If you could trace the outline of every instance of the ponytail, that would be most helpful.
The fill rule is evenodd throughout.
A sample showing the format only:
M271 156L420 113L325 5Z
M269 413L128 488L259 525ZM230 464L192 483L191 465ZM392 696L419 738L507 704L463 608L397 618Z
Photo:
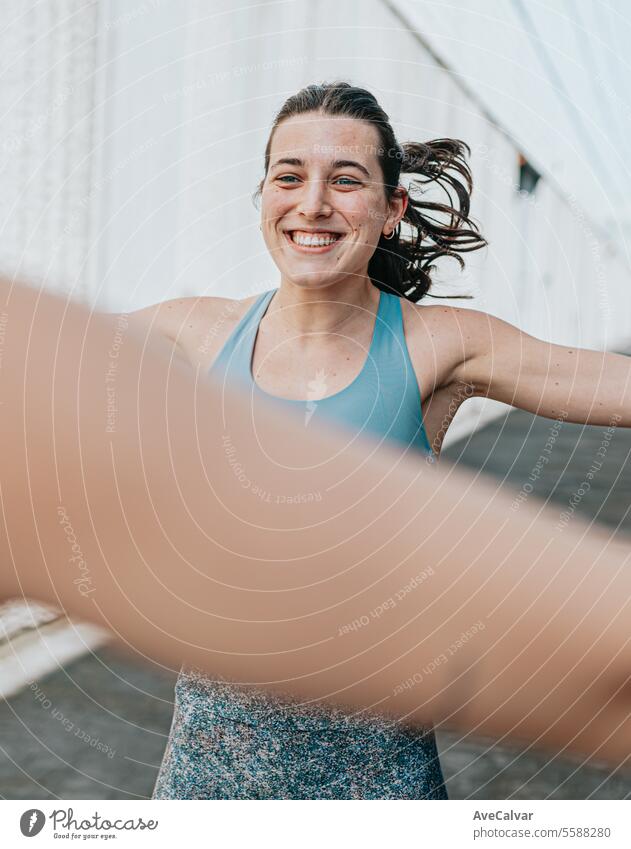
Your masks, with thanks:
M465 142L455 139L444 138L421 143L407 142L398 148L399 174L415 174L415 179L410 180L407 208L402 220L412 232L408 235L402 235L399 223L391 240L382 235L368 268L369 275L377 287L417 302L424 297L471 298L473 295L434 295L429 292L432 283L431 274L435 269L434 261L443 256L455 257L462 269L465 264L460 254L480 249L488 244L469 215L473 181L465 156L471 150ZM434 183L445 192L447 203L419 199ZM390 185L385 188L390 195L397 186ZM442 221L431 213L443 215Z

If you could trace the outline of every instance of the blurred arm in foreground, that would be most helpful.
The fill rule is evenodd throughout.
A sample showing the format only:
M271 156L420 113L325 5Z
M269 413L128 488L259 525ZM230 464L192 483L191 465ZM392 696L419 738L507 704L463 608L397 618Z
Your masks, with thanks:
M22 594L63 607L68 612L105 626L131 651L176 667L185 662L212 674L267 687L292 696L384 711L413 723L426 720L496 736L507 735L622 763L631 751L630 547L604 529L591 529L577 518L559 530L554 512L527 502L515 513L510 495L453 467L432 468L422 458L333 426L317 431L272 405L252 407L252 398L195 374L162 340L146 336L120 316L101 314L32 288L0 281L2 326L0 374L1 468L0 597Z

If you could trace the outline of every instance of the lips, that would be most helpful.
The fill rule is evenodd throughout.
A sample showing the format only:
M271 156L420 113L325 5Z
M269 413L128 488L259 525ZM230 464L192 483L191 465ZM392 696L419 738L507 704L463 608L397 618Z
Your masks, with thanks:
M323 253L329 251L343 239L345 234L338 231L327 230L323 229L309 230L300 229L299 228L284 231L285 238L290 246L296 250L305 253ZM297 243L292 237L296 233L309 237L323 237L330 236L335 239L327 244L319 245L306 245Z
M290 228L284 231L290 233L298 232L310 235L323 235L327 234L336 235L341 235L342 232L323 228L319 229L295 228Z

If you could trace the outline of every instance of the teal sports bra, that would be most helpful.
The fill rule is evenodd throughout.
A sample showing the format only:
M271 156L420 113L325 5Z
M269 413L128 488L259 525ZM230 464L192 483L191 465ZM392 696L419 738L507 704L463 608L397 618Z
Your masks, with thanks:
M239 384L252 393L252 398L261 397L305 411L305 425L326 418L346 425L356 434L364 431L426 453L429 462L436 461L424 427L420 391L405 339L400 298L381 290L371 345L363 367L354 380L342 390L324 397L326 380L318 374L310 384L312 397L305 399L288 399L271 395L260 388L252 375L252 360L258 328L277 289L271 289L261 294L250 307L228 339L208 372L229 386Z

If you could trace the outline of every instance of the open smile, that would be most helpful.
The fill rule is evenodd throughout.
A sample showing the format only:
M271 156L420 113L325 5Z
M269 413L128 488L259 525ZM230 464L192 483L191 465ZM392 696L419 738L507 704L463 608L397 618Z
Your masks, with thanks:
M283 232L285 237L292 248L300 252L314 254L325 253L333 249L334 246L344 238L344 234L332 231L318 231L291 230Z

